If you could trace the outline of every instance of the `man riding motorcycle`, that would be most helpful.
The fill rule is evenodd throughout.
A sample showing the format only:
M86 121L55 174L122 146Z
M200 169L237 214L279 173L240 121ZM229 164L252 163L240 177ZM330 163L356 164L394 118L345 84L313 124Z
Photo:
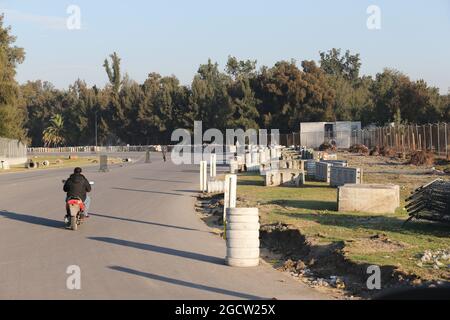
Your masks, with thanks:
M70 211L67 201L71 199L80 199L84 204L85 208L83 214L85 218L88 218L88 214L91 200L87 193L91 192L91 186L89 182L82 173L82 169L78 167L74 169L74 172L65 183L63 189L67 193L66 200L66 215L65 220L67 224L70 219Z

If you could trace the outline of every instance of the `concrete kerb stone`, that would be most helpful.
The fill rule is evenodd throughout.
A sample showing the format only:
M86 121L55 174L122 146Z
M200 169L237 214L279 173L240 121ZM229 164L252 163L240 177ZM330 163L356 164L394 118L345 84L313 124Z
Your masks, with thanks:
M304 184L304 171L295 169L281 169L275 170L266 171L265 180L265 186L271 187L282 186L288 186L297 187Z
M341 167L332 166L330 172L330 185L334 187L342 186L346 184L363 184L363 170L359 168Z
M400 187L397 185L389 184L385 185L381 184L346 184L338 188L338 211L343 212L352 212L354 211L366 213L387 214L395 213L396 209L400 206Z

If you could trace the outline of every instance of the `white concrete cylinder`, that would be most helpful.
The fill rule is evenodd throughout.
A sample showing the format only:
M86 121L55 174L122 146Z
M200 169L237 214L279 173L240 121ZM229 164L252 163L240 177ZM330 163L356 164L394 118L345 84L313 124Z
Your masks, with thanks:
M226 231L227 247L227 254L226 261L229 266L238 267L253 267L259 265L259 259L260 251L259 247L260 243L259 238L259 230L260 226L259 221L259 212L257 208L228 208L227 211Z

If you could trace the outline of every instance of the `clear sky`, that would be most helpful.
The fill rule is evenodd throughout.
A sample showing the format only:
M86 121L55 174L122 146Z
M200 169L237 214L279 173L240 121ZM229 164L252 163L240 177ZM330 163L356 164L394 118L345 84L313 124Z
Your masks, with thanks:
M184 84L189 84L199 65L209 58L220 63L222 70L228 56L233 55L241 59L257 59L259 65L272 65L276 61L290 59L301 61L307 59L318 60L319 52L335 47L361 54L363 74L374 75L385 67L395 68L407 74L413 79L423 79L433 86L439 87L446 94L450 87L450 0L387 0L383 1L351 0L318 0L314 1L284 0L273 1L261 0L168 0L162 1L120 0L0 0L0 11L4 12L6 23L12 26L13 33L18 37L17 44L26 49L26 62L19 67L17 78L20 83L30 80L42 79L50 81L58 88L66 87L78 78L84 79L89 84L105 85L107 78L101 64L108 54L117 51L122 60L123 69L131 78L140 82L144 80L151 71L167 75L175 74ZM78 5L81 13L81 30L70 30L66 28L67 8L71 5ZM381 10L381 30L368 30L366 22L370 15L366 12L369 5L377 5Z

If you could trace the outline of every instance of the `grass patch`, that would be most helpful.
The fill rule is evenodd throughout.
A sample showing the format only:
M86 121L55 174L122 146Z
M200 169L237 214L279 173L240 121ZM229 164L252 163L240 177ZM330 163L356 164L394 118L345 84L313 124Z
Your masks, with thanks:
M409 217L403 209L398 209L396 213L383 215L354 212L337 212L337 190L323 183L315 182L309 182L301 188L277 187L263 187L264 177L253 174L243 174L238 177L238 200L244 202L246 206L256 206L260 208L262 223L267 224L278 222L290 224L299 229L301 233L316 243L325 244L341 241L345 243L346 256L353 262L376 264L380 266L394 266L406 273L412 273L426 280L450 280L449 266L438 269L418 267L419 255L426 250L450 249L450 226L426 221L412 221L404 226L403 222ZM402 206L409 190L404 188L401 193ZM368 176L368 180L381 182L381 177Z

